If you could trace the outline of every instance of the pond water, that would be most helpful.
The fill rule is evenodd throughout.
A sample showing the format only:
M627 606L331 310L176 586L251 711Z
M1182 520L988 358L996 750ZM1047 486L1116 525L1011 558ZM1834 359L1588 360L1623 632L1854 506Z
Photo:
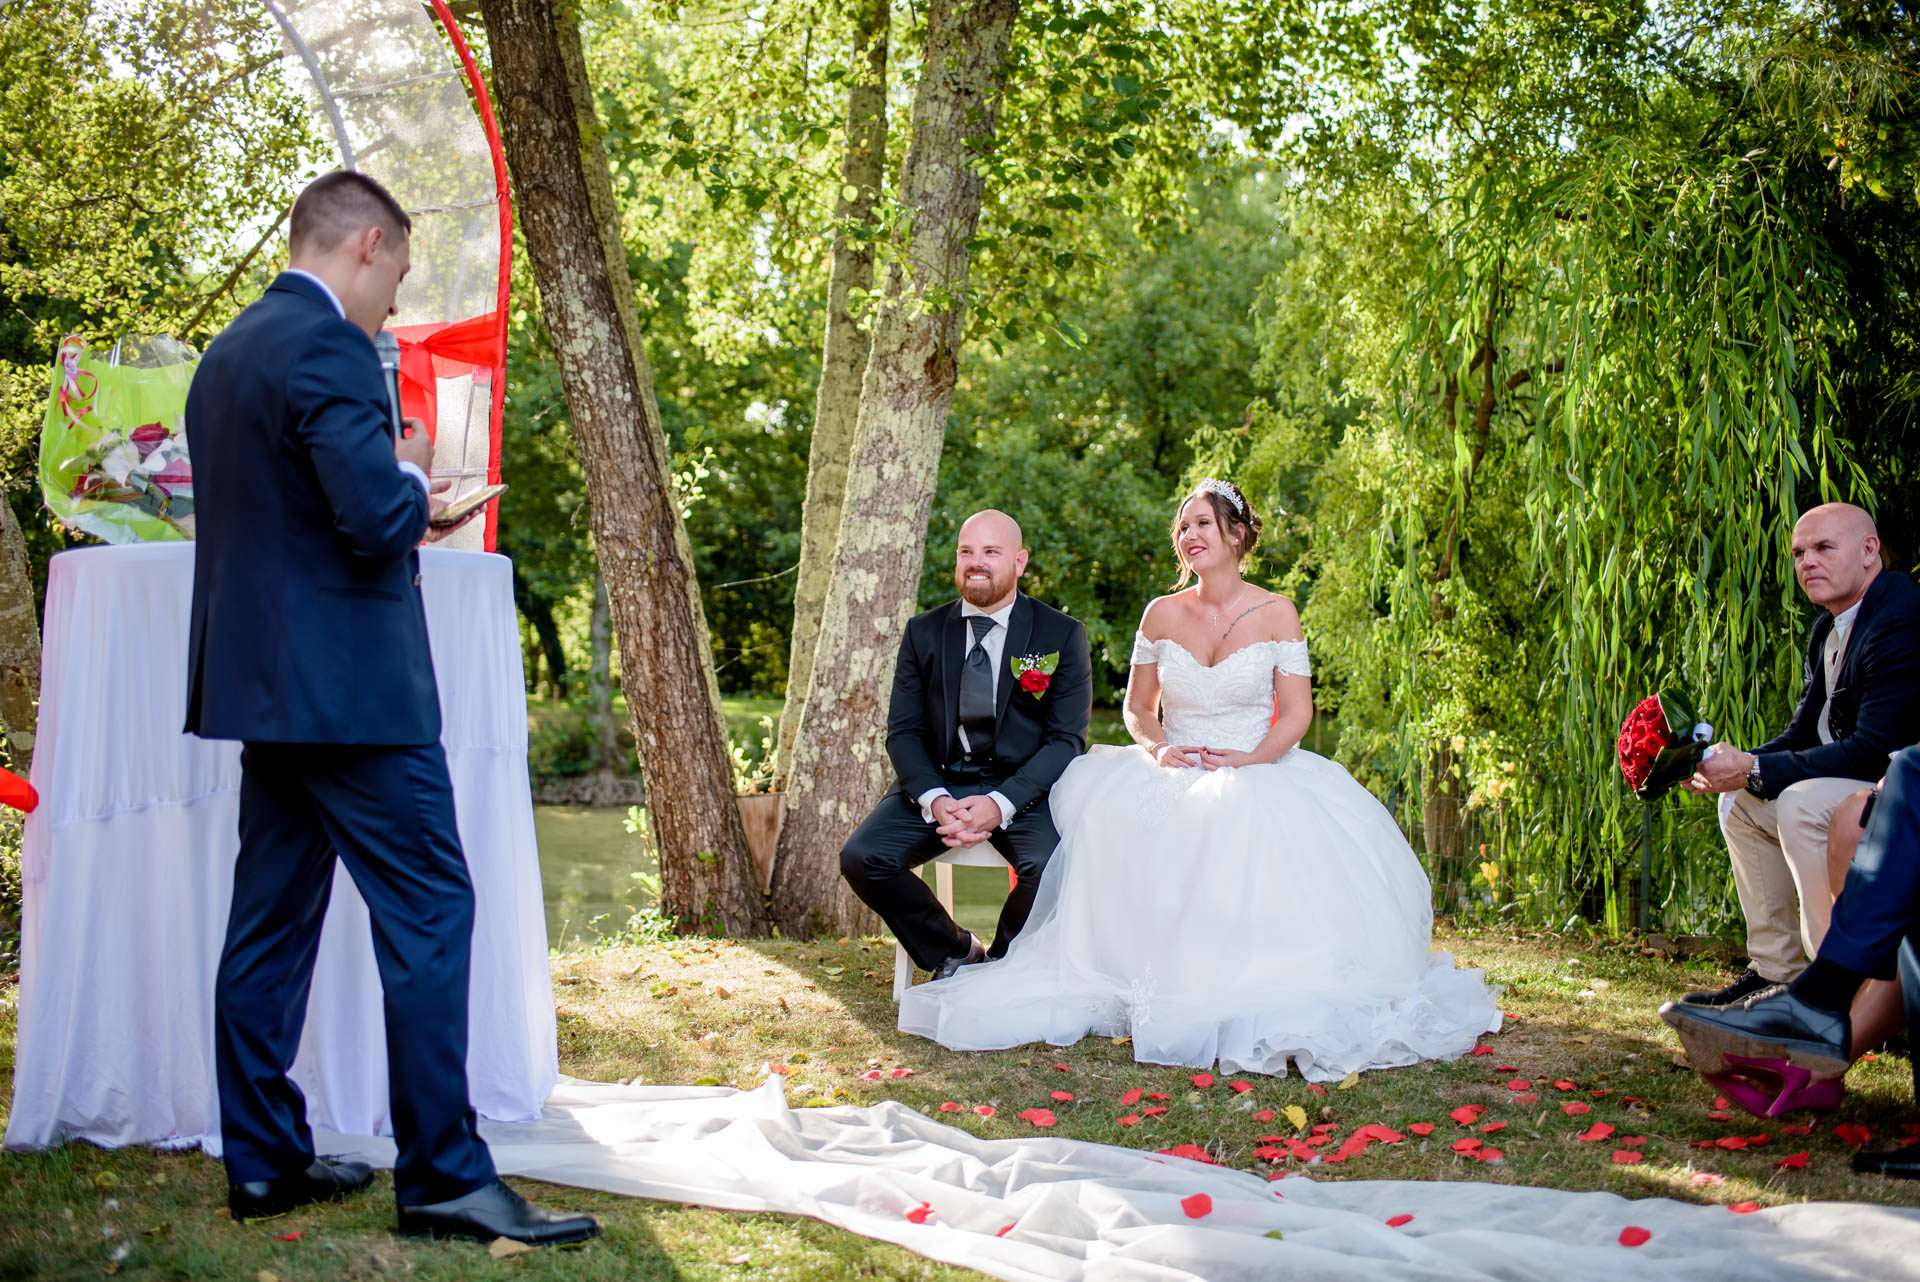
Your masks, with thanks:
M625 832L626 807L535 806L535 824L540 856L549 943L553 949L580 948L622 928L634 911L651 906L654 865L638 835ZM955 870L956 915L962 925L989 940L1006 888L1004 871L988 868L959 868Z

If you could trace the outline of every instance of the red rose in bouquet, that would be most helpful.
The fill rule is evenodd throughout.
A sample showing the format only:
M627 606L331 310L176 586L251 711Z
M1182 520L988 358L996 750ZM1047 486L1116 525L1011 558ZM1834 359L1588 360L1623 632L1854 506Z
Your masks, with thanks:
M1647 697L1632 710L1621 727L1616 746L1617 759L1625 781L1642 799L1651 800L1661 796L1690 775L1697 765L1711 734L1711 726L1695 726L1685 698L1671 694Z

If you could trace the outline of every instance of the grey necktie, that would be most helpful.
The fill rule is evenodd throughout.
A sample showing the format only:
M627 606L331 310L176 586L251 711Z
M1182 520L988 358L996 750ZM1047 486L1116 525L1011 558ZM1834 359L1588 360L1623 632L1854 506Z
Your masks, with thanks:
M971 755L975 760L982 759L992 751L995 727L994 676L990 659L983 641L996 625L992 618L984 615L968 616L973 632L973 643L966 656L960 679L958 712L960 724L965 731Z

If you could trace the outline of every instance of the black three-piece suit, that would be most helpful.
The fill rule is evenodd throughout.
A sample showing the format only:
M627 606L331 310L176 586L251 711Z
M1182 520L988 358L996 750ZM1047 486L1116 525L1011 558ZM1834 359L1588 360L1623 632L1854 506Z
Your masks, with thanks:
M910 619L896 661L886 743L898 780L842 851L842 872L857 895L884 919L913 960L927 971L968 950L968 939L914 869L945 851L936 825L925 820L918 798L939 787L960 799L997 791L1013 805L1013 821L993 831L989 841L1008 859L1019 879L1003 908L989 956L1002 956L1027 919L1044 868L1059 840L1047 804L1047 793L1073 758L1085 751L1091 704L1091 669L1088 639L1080 622L1021 593L1012 607L996 675L991 748L969 752L962 746L960 710L962 671L974 638L957 600ZM1011 667L1016 658L1058 656L1045 691L1036 694L1022 688Z

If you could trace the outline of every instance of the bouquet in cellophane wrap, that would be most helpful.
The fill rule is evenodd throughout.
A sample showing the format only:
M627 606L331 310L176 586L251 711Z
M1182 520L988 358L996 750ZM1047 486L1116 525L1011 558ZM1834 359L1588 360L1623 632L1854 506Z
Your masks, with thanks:
M168 338L122 340L105 356L89 353L77 337L68 337L59 349L41 440L39 473L44 501L56 517L69 528L113 544L190 539L194 532L192 479L183 419L185 400L198 359L194 351Z

